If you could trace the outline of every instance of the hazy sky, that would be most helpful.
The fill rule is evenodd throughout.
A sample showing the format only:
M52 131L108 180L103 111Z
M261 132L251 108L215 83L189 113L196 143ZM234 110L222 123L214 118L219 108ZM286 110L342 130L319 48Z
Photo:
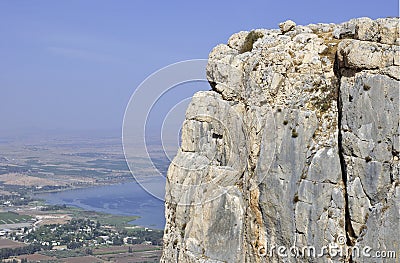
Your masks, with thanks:
M207 58L209 52L215 45L226 42L230 35L241 30L250 30L256 28L277 28L278 23L290 18L298 24L306 24L320 22L342 22L354 17L367 16L373 18L392 16L398 16L398 0L362 0L312 1L304 0L286 1L282 0L266 1L137 1L67 0L63 1L43 0L30 1L0 0L0 137L6 134L38 130L120 130L126 105L134 89L152 72L171 63L189 59Z

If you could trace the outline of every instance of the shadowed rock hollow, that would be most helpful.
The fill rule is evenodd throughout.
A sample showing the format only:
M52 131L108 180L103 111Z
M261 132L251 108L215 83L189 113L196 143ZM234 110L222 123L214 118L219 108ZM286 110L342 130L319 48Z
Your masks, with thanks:
M166 191L166 223L162 262L377 262L374 258L334 255L315 258L307 256L282 258L275 253L269 256L271 246L299 247L314 246L318 254L323 245L336 244L342 249L370 246L372 255L379 250L399 251L400 209L399 164L399 84L400 75L399 18L376 19L360 18L340 24L315 24L298 27L292 20L280 24L280 29L261 29L233 34L226 44L219 45L210 52L207 74L212 90L195 94L187 110L182 132L182 145L168 171Z

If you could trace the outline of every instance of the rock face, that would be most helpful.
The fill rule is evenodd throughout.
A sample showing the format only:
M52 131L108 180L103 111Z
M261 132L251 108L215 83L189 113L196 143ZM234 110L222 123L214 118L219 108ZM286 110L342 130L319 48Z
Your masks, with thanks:
M187 111L182 130L182 145L168 172L166 191L166 223L162 262L375 262L375 251L397 251L399 258L400 203L399 168L399 85L400 76L399 18L378 19L360 18L341 24L316 24L298 27L292 20L280 24L280 29L266 30L262 29L234 34L226 44L219 45L210 52L207 74L212 90L195 94ZM332 245L342 252L330 254L324 248ZM302 248L315 247L315 256ZM349 255L357 247L361 253ZM361 254L366 246L367 254ZM281 246L288 249L277 250Z

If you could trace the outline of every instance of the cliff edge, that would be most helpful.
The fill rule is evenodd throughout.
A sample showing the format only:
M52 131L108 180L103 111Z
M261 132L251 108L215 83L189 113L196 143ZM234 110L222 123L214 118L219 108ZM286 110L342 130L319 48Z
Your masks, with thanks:
M182 130L182 144L168 171L166 190L166 222L162 262L376 262L375 258L350 253L333 255L326 252L321 258L301 248L313 246L317 255L332 243L342 250L371 248L368 253L373 257L377 251L396 251L399 258L400 203L399 166L399 103L400 58L399 18L376 19L360 18L340 24L314 24L300 27L290 20L280 24L280 29L261 29L233 34L226 44L219 45L210 52L207 74L212 90L195 94L188 108ZM276 247L286 247L286 257L277 251ZM288 255L292 246L298 253L296 257Z

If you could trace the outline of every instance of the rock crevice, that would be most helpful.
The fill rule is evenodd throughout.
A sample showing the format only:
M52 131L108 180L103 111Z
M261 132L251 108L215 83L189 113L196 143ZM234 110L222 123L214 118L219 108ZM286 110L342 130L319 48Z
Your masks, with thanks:
M341 90L339 84L338 91L337 105L338 109L338 143L340 164L342 177L342 181L344 185L344 191L345 215L344 213L345 219L346 244L349 246L353 246L356 238L352 224L350 213L348 191L347 193L348 186L347 169L346 162L344 154L343 137L341 128L342 124L343 112L342 113L343 106ZM335 72L338 79L338 83L341 83L340 68ZM347 260L352 263L352 257L350 255ZM339 62L336 56L335 64L338 66Z

